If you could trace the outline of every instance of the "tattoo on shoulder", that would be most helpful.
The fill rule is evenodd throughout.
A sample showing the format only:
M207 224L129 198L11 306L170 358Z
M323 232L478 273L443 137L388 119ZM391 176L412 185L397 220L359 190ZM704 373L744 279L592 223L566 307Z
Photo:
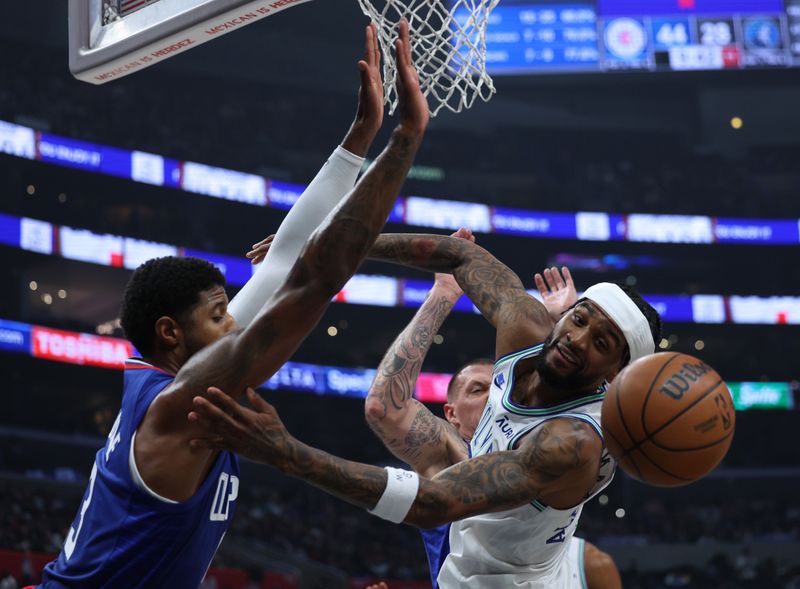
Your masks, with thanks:
M589 463L591 455L586 452L587 438L586 425L574 419L562 419L542 424L521 449L525 451L526 461L531 469L537 473L542 482L549 482L558 478L568 471L578 468Z

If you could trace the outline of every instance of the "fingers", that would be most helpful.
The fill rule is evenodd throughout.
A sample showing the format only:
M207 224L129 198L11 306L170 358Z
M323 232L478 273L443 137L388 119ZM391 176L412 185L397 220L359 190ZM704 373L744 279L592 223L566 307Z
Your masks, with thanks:
M365 51L364 60L369 67L376 68L380 65L380 48L377 35L377 30L374 23L370 23L366 28L365 43Z
M574 281L571 275L569 268L565 266L562 266L561 271L564 277L567 286L574 289Z
M396 57L398 65L398 73L408 75L408 68L413 69L409 28L408 21L403 17L399 24L399 34L395 45L396 53Z
M207 389L208 401L212 402L217 408L223 411L228 415L235 417L243 417L243 407L219 388L211 386ZM198 398L202 399L202 397L194 397Z
M268 246L269 245L273 242L275 238L275 234L272 234L251 246L253 250L266 245Z
M537 288L540 294L544 297L549 294L549 289L545 283L544 279L540 273L536 273L534 277L534 281Z
M266 402L260 395L256 393L254 389L248 387L246 394L249 401L255 410L260 413L264 413L269 412L273 409L272 405Z
M250 251L245 254L246 258L250 260L253 265L258 264L264 260L274 240L275 235L271 235L252 245Z
M219 389L211 386L207 391L208 399L198 396L193 398L193 410L189 415L189 420L210 429L225 426L236 429L237 421L244 417L243 408Z
M556 289L557 290L565 287L565 282L558 268L556 267L552 267L551 270L552 279Z
M475 238L471 230L467 228L461 227L455 232L450 236L470 241L474 243L475 242Z
M224 427L231 428L235 428L237 424L234 418L203 398L198 396L193 398L193 406L194 410L189 413L188 420L207 430L216 430Z

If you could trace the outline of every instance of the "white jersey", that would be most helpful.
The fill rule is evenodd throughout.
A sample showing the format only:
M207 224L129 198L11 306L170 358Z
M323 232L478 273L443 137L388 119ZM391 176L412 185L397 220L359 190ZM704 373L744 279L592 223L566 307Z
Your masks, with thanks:
M583 502L572 509L560 510L548 507L537 500L523 506L502 512L474 516L452 524L449 538L450 550L438 577L439 586L445 589L460 587L499 588L517 587L558 589L579 588L565 566L566 554L581 514ZM556 418L575 418L589 423L602 438L600 419L602 401L606 390L605 386L591 394L548 407L525 407L514 403L511 398L514 385L514 370L519 361L537 356L543 348L541 344L503 357L495 364L487 403L470 445L470 452L473 457L493 452L513 449L521 438L546 421ZM616 464L604 447L597 482L583 501L588 501L609 484L615 472Z

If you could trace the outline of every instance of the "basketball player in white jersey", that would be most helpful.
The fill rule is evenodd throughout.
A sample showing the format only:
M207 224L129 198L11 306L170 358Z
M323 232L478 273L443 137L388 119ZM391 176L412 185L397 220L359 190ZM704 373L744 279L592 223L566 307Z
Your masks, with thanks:
M410 465L420 476L432 477L455 463L469 458L470 444L487 400L492 381L493 362L487 359L473 359L458 369L449 382L443 420L437 417L423 404L413 398L417 378L434 337L464 291L450 274L436 274L434 285L412 320L391 345L379 366L365 403L365 416L370 427L396 457ZM590 543L573 536L564 563L587 589L622 589L620 575L612 558ZM568 269L563 267L563 276L557 268L549 268L534 277L547 311L555 321L578 300L575 286ZM437 578L449 550L449 524L430 530L421 530L431 572L433 589L438 589ZM470 231L462 228L452 236L475 241Z
M431 529L451 521L450 549L437 579L443 589L460 587L553 589L580 587L578 576L565 564L583 504L609 484L616 467L605 448L599 421L603 395L608 382L631 361L652 353L660 335L660 319L654 309L632 290L608 283L595 284L556 322L541 303L527 293L517 275L482 248L465 239L430 235L384 234L378 240L369 257L432 271L452 273L467 295L497 330L496 359L487 405L470 442L470 459L461 461L429 478L401 469L375 467L344 460L301 443L287 432L274 408L250 390L247 395L256 411L238 405L222 392L211 387L207 398L195 397L189 419L205 429L205 437L189 442L194 448L227 448L297 477L388 520ZM418 435L434 435L430 428Z

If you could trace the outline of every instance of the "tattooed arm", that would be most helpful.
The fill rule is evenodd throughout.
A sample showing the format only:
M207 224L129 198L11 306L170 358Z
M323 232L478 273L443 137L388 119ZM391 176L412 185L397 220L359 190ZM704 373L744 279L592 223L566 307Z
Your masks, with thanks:
M412 320L390 347L379 366L365 403L365 416L370 427L396 457L410 465L415 471L424 476L431 476L454 463L467 458L466 446L458 432L449 422L437 417L413 396L416 380L434 337L462 293L451 277L446 275L437 275L437 279L427 298Z
M400 264L428 271L452 273L461 287L485 317L497 330L496 356L500 357L506 354L541 342L551 331L553 323L544 306L528 294L518 276L483 248L467 241L445 236L412 234L381 234L368 256L373 259Z
M602 442L589 424L572 418L555 418L544 423L522 438L518 449L492 453L460 462L431 478L420 477L417 496L404 522L416 526L428 528L483 513L502 511L523 505L534 500L541 500L558 509L567 509L580 503L594 485L599 470ZM191 441L191 447L217 449L226 448L259 462L270 465L287 474L301 479L333 495L365 509L373 509L386 488L387 476L385 469L342 459L306 445L292 437L286 430L273 407L249 389L247 398L256 410L244 408L217 389L210 388L208 398L196 397L189 419L202 426L208 437Z
M168 498L180 501L192 496L208 470L212 454L191 452L186 442L196 433L185 418L195 395L202 394L210 384L221 386L238 398L248 386L257 386L274 373L292 354L321 317L335 293L341 289L363 260L384 225L421 142L429 117L427 103L419 88L418 78L412 63L407 23L402 23L397 49L401 121L394 131L385 150L352 191L310 238L284 283L270 299L248 327L231 333L197 352L181 367L175 379L151 405L137 433L134 453L144 481L154 491Z

